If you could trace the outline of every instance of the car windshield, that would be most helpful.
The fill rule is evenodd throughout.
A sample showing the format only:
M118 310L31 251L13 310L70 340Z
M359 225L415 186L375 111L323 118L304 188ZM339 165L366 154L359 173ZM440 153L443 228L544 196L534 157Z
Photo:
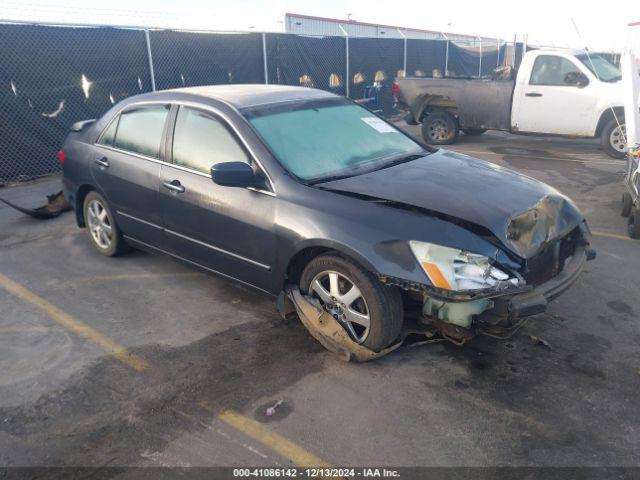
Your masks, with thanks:
M599 55L589 55L584 54L576 56L599 80L606 82L615 82L621 80L621 72L617 67Z
M308 183L314 183L337 178L352 176L386 167L404 161L408 161L430 153L407 136L364 108L339 97L338 99L309 101L262 106L243 112L271 151L285 168L299 179Z

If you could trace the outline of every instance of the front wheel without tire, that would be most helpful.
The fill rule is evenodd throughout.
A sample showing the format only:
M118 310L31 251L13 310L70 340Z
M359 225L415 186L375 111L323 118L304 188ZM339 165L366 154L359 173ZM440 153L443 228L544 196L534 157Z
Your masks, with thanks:
M336 255L324 255L315 258L305 268L300 279L300 288L302 292L317 299L325 310L334 317L354 341L372 350L377 352L391 345L399 336L403 321L403 311L400 293L396 288L383 285L371 274L349 260Z
M626 154L626 131L625 124L616 120L617 119L613 118L607 122L601 133L600 141L603 149L610 157L617 158L625 158Z
M84 199L83 212L86 226L92 243L97 250L102 254L109 257L118 255L125 252L128 248L124 240L105 199L97 192L91 190Z
M448 112L435 112L428 115L424 120L422 124L422 134L423 138L428 144L437 145L446 145L454 143L458 137L458 126L456 118Z

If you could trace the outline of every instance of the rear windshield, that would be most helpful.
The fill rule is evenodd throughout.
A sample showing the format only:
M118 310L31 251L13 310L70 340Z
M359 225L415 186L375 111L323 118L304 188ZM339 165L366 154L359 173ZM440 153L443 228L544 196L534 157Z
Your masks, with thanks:
M397 129L364 108L343 99L320 100L268 106L243 112L266 144L284 167L302 181L316 182L337 177L351 176L382 168L390 162L417 154L427 154L422 147Z

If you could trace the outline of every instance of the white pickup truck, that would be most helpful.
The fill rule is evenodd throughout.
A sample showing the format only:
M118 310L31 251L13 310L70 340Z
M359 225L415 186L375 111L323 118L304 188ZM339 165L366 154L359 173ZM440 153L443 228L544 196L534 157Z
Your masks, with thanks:
M608 155L623 159L626 151L624 124L624 105L620 70L599 55L588 56L586 52L551 49L538 49L527 52L523 58L514 81L512 72L507 72L507 80L451 78L397 77L393 90L399 107L408 109L407 122L413 124L422 123L422 134L426 142L432 144L450 144L455 142L460 130L468 135L478 135L487 130L500 130L520 134L543 134L573 137L599 137L603 148Z

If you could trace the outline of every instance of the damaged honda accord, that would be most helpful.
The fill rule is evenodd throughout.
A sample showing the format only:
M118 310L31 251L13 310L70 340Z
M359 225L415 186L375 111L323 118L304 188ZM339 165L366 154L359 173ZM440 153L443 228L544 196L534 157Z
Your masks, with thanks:
M100 253L114 257L132 247L166 253L188 263L278 297L278 308L285 315L297 312L312 334L330 349L376 354L398 345L409 331L462 344L477 334L507 336L528 316L544 312L549 302L570 286L595 253L589 246L590 231L583 216L571 200L544 183L493 164L456 153L419 144L396 127L349 100L324 91L297 87L254 85L231 85L183 88L134 96L118 103L99 120L75 123L60 152L65 195L75 209L78 226L87 227L91 242Z

